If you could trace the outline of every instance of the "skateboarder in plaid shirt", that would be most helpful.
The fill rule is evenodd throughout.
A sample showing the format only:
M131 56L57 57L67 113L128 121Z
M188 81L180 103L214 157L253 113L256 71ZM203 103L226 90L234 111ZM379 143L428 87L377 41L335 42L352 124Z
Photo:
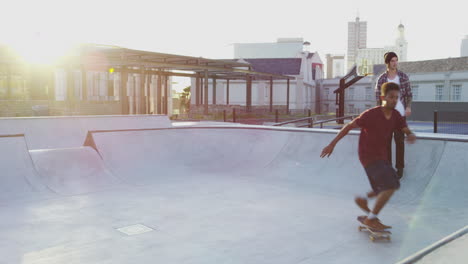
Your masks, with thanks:
M399 99L395 108L404 118L411 115L412 92L411 85L409 78L406 74L398 69L398 57L396 53L392 52L388 52L384 54L385 63L387 66L387 70L379 76L375 89L376 91L377 107L383 103L380 97L382 84L386 82L394 82L400 86L400 94ZM404 142L404 134L400 131L395 131L393 135L395 140L396 160L395 166L397 170L397 174L400 180L403 176L405 147ZM392 163L392 139L390 136L388 144L388 154L390 163Z
M367 174L372 190L364 196L354 198L357 205L368 214L363 223L371 228L378 230L382 230L391 227L382 224L378 218L379 213L400 185L396 172L388 159L388 143L394 130L400 130L407 135L407 139L408 143L415 143L416 137L407 126L406 121L395 108L399 97L400 90L398 85L394 83L388 82L382 85L381 92L381 97L383 105L372 108L364 112L358 117L346 125L332 141L331 143L322 150L321 157L329 157L332 153L336 144L354 128L361 128L359 140L359 158ZM368 198L373 198L377 198L372 212L368 206Z

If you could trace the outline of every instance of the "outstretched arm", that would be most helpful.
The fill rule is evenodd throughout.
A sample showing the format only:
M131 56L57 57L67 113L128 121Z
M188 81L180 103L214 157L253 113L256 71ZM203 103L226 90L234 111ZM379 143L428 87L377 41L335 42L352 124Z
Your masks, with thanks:
M321 154L320 157L322 158L327 156L328 157L331 155L336 145L342 138L348 134L351 129L360 127L356 124L355 120L353 120L342 128L338 135L334 138L330 144L323 149Z

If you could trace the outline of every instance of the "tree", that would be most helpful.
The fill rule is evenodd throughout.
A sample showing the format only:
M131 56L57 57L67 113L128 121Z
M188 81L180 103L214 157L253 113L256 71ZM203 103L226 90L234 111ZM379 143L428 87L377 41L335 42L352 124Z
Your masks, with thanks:
M191 92L190 94L191 86L186 86L188 87L184 88L182 94L181 92L180 101L180 107L181 113L186 113L189 111L190 107L190 98Z

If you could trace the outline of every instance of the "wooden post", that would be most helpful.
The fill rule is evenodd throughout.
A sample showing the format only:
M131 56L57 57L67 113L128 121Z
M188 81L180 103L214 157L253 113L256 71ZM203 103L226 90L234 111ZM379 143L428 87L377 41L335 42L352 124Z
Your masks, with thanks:
M145 73L145 69L144 67L140 67L140 88L139 86L140 92L140 108L139 113L145 114L149 113L147 111L147 107L145 93L145 80L146 76Z
M87 82L87 72L85 66L86 65L81 65L81 82L82 98L83 96L82 101L87 101L88 99Z
M74 81L72 67L70 66L66 68L66 83L67 87L66 88L67 94L66 98L67 104L66 108L68 108L69 112L72 112L74 108Z
M152 77L151 72L147 72L149 73L146 76L145 81L146 99L147 99L146 102L147 106L146 108L147 114L150 114L151 112L151 99L152 101L151 92L151 83Z
M127 85L128 81L128 76L127 67L123 66L122 65L121 72L121 80L120 91L120 95L119 93L121 104L122 110L122 114L127 115L129 114L129 104L128 89Z
M136 92L138 88L136 85L136 79L134 75L132 73L132 81L133 85L132 98L133 103L132 112L134 114L138 114L137 101L137 96Z
M169 76L165 76L165 82L164 97L164 105L163 103L164 109L164 114L167 115L168 115L168 103L170 99L169 96L170 93L169 88Z
M208 72L209 71L205 70L204 87L204 114L207 115L208 113Z
M229 84L230 86L230 81L231 80L227 79L227 93L226 98L227 96L226 100L227 98L226 104L228 105L231 103L229 102L230 96L229 91L230 89Z
M200 78L198 73L197 75L195 85L195 105L198 106L200 105Z
M247 112L251 112L252 110L252 77L249 75L247 75L246 82L246 110Z
M270 103L269 101L270 108L270 112L274 111L273 110L273 77L270 77Z
M161 106L162 100L162 75L160 71L159 70L157 77L158 78L157 85L157 114L161 114L162 112L162 104Z
M11 68L10 64L7 64L6 67L6 80L7 92L6 97L7 99L11 99L12 94L11 79Z
M216 105L216 78L213 78L212 83L213 81L212 87L213 85L212 101L212 105Z

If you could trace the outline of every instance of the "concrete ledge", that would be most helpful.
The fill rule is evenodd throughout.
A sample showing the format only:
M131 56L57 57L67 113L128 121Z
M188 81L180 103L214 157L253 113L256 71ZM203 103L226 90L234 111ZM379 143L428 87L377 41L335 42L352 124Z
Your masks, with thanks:
M414 254L399 262L396 263L399 264L410 264L415 263L422 259L424 257L433 252L437 249L443 246L464 235L468 233L468 225L463 228L431 245Z

